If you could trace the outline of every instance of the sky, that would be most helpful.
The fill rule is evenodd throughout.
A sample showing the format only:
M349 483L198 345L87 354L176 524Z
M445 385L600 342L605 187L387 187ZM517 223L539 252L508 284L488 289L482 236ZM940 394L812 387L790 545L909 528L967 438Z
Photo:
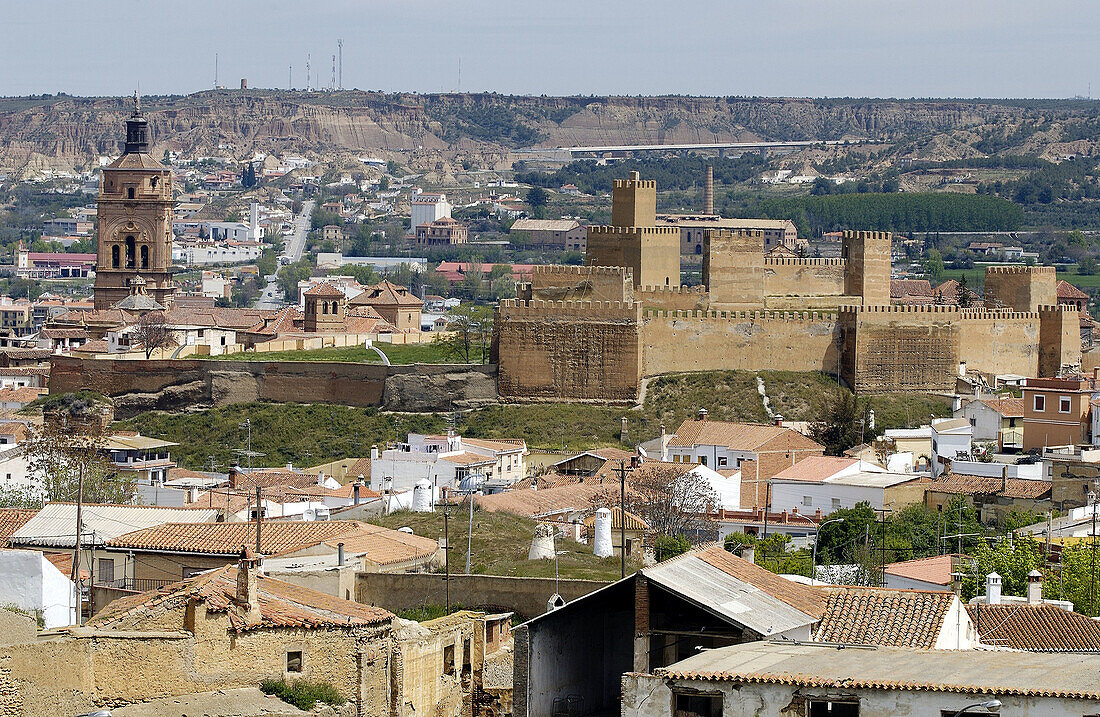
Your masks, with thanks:
M250 87L305 88L307 54L311 55L313 86L329 86L338 37L343 39L343 87L390 91L493 91L506 94L588 95L703 95L846 97L1069 97L1088 94L1093 77L1100 85L1100 3L1095 0L727 0L311 0L192 0L168 3L162 0L0 0L5 29L0 38L0 96L64 92L77 95L183 94L213 87L217 54L218 83L234 88L246 77Z

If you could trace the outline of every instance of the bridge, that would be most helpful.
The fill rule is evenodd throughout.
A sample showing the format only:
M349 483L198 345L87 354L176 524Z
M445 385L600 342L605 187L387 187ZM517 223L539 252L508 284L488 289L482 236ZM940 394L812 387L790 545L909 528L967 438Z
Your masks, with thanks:
M723 155L726 151L739 152L772 149L798 149L819 146L851 146L867 144L883 144L883 140L805 140L799 141L743 142L709 143L652 144L559 147L555 148L532 148L515 150L515 154L527 154L560 161L567 161L575 157L586 155L601 157L609 155L648 152L716 151Z

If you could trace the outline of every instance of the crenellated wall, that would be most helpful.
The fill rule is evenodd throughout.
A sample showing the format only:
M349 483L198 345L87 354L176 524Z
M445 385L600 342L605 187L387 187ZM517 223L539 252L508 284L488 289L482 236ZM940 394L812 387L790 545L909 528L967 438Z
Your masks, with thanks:
M986 269L984 296L986 305L992 307L998 306L1017 311L1035 311L1044 306L1052 306L1057 304L1056 284L1056 272L1054 267L1015 266L991 266Z
M639 391L641 346L639 336L641 306L638 302L546 301L503 300L499 306L494 327L493 351L499 370L498 389L502 397L514 399L557 400L588 400L630 402L636 400Z
M642 318L641 334L644 375L651 376L665 373L719 370L780 370L837 372L838 347L835 338L837 319L833 314L756 311L665 312L648 310Z
M710 309L710 296L705 286L683 287L644 286L639 288L636 296L646 310L650 309L668 311L705 311Z
M833 296L842 296L845 292L845 275L847 271L847 262L843 259L772 257L764 257L763 268L763 292L768 297L791 297L808 296L812 297Z
M528 301L533 300L559 301L574 300L615 301L634 301L634 288L632 270L627 267L559 265L533 267L530 283L517 283L517 298Z

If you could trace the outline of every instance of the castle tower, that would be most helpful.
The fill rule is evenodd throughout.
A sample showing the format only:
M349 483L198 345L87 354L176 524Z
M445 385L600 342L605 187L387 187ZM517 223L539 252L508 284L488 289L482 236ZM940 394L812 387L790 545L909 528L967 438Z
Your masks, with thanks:
M1054 267L1035 266L1035 267L1012 265L1010 266L990 266L986 268L984 296L987 308L1001 308L1021 312L1036 312L1042 307L1057 305L1056 275Z
M343 292L327 282L323 281L303 293L305 307L304 322L304 329L308 332L320 332L335 333L344 332L346 325L346 298Z
M680 287L680 232L678 226L656 227L656 183L651 180L641 180L638 172L632 172L629 179L615 181L613 187L611 226L589 226L587 237L586 264L590 266L621 267L631 268L635 286L665 286Z
M842 256L847 261L844 291L845 295L862 297L862 305L890 305L890 291L892 236L891 232L869 231L844 231L842 238Z
M704 214L710 215L714 215L714 188L713 165L707 165L706 170L704 193Z
M98 229L97 234L98 247L94 291L95 309L109 308L130 295L131 278L141 277L148 294L160 305L170 306L175 288L171 276L173 199L171 172L149 155L148 123L141 113L138 96L135 92L133 113L127 122L124 155L103 170L97 204Z

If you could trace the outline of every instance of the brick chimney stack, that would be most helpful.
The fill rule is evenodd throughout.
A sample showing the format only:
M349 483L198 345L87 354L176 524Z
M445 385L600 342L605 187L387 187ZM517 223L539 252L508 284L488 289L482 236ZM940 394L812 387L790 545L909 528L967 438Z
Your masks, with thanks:
M236 590L233 603L233 612L236 618L243 621L245 625L256 625L260 623L261 619L258 590L258 580L262 558L246 546L242 546L238 567Z
M713 169L713 165L707 165L706 169L704 193L704 214L710 215L714 214L714 190Z

